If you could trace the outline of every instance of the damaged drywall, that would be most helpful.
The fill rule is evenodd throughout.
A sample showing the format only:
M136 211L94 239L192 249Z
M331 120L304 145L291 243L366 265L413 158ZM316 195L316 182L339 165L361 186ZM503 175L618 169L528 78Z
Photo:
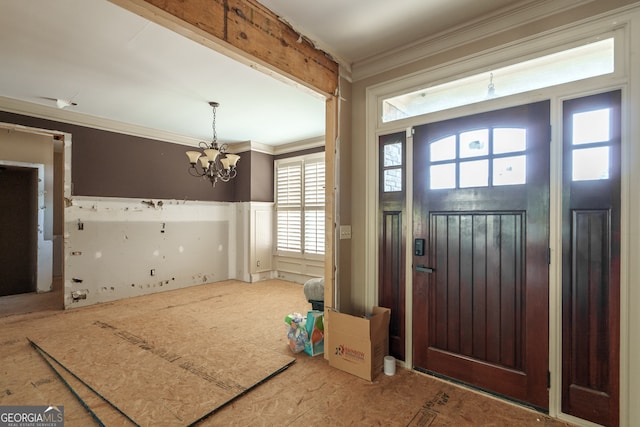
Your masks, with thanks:
M138 199L124 199L77 197L69 200L65 209L65 307L76 307L235 278L237 243L235 206L230 203L183 201L142 201Z

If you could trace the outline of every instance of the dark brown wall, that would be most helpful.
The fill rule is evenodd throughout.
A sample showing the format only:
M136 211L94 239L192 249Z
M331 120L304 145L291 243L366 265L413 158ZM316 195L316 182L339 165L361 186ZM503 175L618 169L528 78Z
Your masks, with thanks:
M185 152L193 148L188 146L85 128L80 128L73 131L72 148L72 180L75 195L164 199L222 201L233 201L234 180L228 183L218 182L214 189L208 180L191 176L188 172L189 164Z
M257 152L252 152L252 170L251 179L252 183L251 188L251 201L268 202L274 202L274 157L268 154Z
M251 175L254 173L252 165L252 151L236 153L241 156L236 167L238 174L235 179L234 194L234 200L240 202L251 201Z
M70 133L72 137L72 195L108 197L245 202L249 201L274 202L273 155L250 151L239 153L238 176L228 183L220 182L213 189L209 181L190 176L188 172L189 165L185 152L194 148L188 146L138 137L49 120L0 111L0 121L33 127ZM325 151L323 146L311 149L279 155L274 158L279 159Z
M237 153L242 157L237 165L238 171L238 175L235 179L235 186L234 201L241 202L253 201L266 202L273 202L274 198L273 155L258 152L248 151L247 152Z
M54 121L0 111L0 121L28 126L65 132L72 134L72 194L79 196L128 197L135 198L220 201L235 201L235 192L236 179L226 183L219 182L214 189L208 181L193 177L188 174L188 160L184 153L193 147L132 136ZM243 172L242 158L239 169L239 177Z

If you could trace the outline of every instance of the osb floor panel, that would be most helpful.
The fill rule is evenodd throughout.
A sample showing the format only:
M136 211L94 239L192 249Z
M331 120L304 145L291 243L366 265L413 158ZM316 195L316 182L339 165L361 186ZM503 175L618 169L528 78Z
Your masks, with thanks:
M68 371L49 357L43 354L43 357L51 367L71 388L81 402L85 404L102 424L107 426L130 427L137 425L127 415L119 411L91 389L84 383L76 378ZM68 421L67 424L72 424Z
M58 364L63 366L139 424L182 426L193 423L293 362L293 358L260 347L232 328L206 328L198 323L198 319L181 314L179 307L141 315L134 315L118 321L95 320L87 325L77 326L69 330L29 338Z
M230 281L205 285L67 311L44 311L0 318L0 405L64 405L66 426L86 426L97 424L56 373L29 343L27 337L44 344L52 352L60 352L55 337L62 339L67 348L77 348L76 354L67 353L63 356L86 362L88 374L115 382L122 381L123 373L112 370L111 363L123 358L111 328L135 334L166 354L177 354L202 358L190 366L215 370L218 358L211 359L212 352L227 352L233 360L241 358L241 352L274 352L285 360L293 356L296 361L293 365L204 419L200 426L352 426L566 426L570 425L542 414L444 381L400 368L394 376L379 375L373 382L368 382L328 366L322 356L310 357L304 353L292 354L286 343L283 317L290 312L304 312L311 307L304 298L301 285L275 280L252 284ZM168 411L182 413L184 418L196 419L192 399L208 400L207 384L198 384L195 389L178 391L177 378L172 378L156 391L172 402ZM109 427L132 424L67 374L63 377ZM89 361L79 344L96 337L109 356L99 354ZM135 391L120 387L112 397L120 402L137 399L147 391L137 385ZM142 367L133 367L124 374L135 383ZM163 425L151 417L138 421L144 425ZM224 381L238 381L242 374L236 371ZM143 358L152 352L139 347L137 353ZM109 341L102 342L106 332L112 331ZM219 331L233 332L223 340ZM149 407L147 413L168 410ZM238 347L239 341L253 344ZM233 335L242 339L234 343Z

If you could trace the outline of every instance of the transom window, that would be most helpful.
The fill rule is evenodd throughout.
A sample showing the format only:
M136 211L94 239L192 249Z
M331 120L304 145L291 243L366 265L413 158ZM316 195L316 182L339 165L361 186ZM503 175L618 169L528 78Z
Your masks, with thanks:
M429 168L430 186L431 190L513 185L526 184L526 162L527 134L525 128L485 128L465 131L439 139L430 143L430 163Z
M614 36L605 39L528 60L448 82L426 87L382 100L382 123L388 123L393 121L480 102L487 100L526 92L612 73L614 72Z

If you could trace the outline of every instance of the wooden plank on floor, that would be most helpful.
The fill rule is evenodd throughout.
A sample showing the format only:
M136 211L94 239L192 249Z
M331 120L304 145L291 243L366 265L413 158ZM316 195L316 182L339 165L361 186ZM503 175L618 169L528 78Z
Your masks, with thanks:
M39 406L43 405L56 406L64 406L65 422L70 426L76 425L85 426L97 425L89 414L73 396L60 380L33 350L29 344L28 340L22 337L16 338L10 338L0 337L0 406ZM5 333L8 328L4 324L0 332Z
M57 374L60 379L75 396L79 402L94 419L98 425L103 425L111 427L129 427L137 425L133 421L128 419L126 415L120 412L113 406L90 388L65 368L32 343L33 346L50 368Z
M258 342L250 342L242 337L242 328L252 326L248 323L239 322L236 329L205 328L193 317L175 314L171 309L141 315L135 315L116 321L104 321L97 319L90 323L57 333L31 338L37 345L137 423L171 425L188 425L208 415L290 365L296 359L264 349Z

